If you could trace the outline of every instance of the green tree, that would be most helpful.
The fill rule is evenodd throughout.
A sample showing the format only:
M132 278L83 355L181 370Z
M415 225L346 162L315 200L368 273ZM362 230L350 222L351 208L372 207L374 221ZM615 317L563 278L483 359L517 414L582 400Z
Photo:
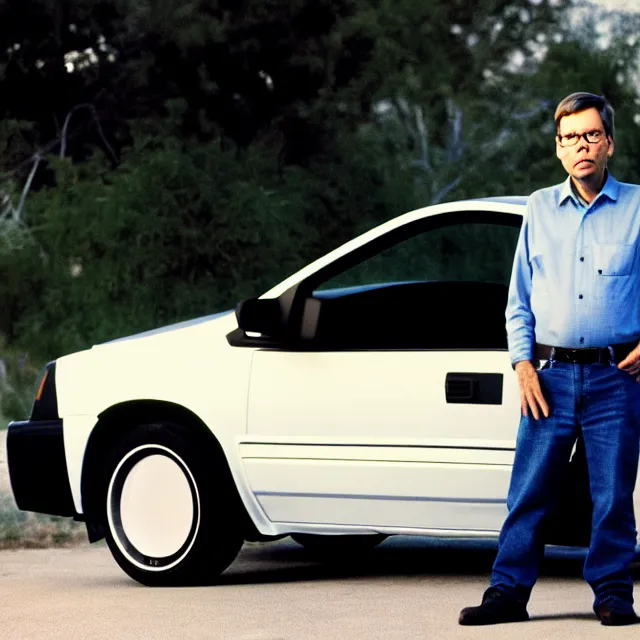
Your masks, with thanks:
M239 299L260 293L305 263L370 227L407 210L456 198L518 193L526 194L563 176L554 154L552 111L559 98L581 87L608 94L617 110L619 141L614 165L624 179L635 179L636 123L636 44L630 19L613 21L612 44L599 47L589 26L569 22L566 1L362 0L259 0L182 2L175 0L32 0L0 4L0 69L0 168L4 173L0 211L0 333L44 359L109 338L232 307Z

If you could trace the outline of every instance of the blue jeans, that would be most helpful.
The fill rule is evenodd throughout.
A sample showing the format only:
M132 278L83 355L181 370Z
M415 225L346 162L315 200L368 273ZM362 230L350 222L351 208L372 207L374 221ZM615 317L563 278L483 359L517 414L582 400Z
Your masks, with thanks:
M633 584L630 574L630 565L634 557L637 536L633 507L633 493L637 475L640 434L640 382L611 364L582 365L551 361L538 372L543 393L550 407L550 415L537 421L530 415L521 419L507 504L509 511L500 534L498 552L492 571L491 585L523 602L527 602L538 575L538 567L545 548L540 535L540 523L555 504L574 444L581 430L584 439L593 509L591 541L584 565L584 577L595 593L594 607L615 595L633 605Z

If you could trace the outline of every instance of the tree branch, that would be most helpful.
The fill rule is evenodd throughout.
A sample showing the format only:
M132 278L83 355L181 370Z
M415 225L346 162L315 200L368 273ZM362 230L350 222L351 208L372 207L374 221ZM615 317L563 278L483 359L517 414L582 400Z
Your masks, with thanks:
M90 109L100 137L105 147L109 153L114 164L117 165L118 161L116 155L107 140L102 128L99 116L94 105L90 103L85 103L74 106L68 114L67 114L61 135L59 156L61 159L65 157L66 153L68 133L68 129L73 115L81 109L85 108Z
M431 204L439 204L447 194L457 187L460 183L463 177L459 175L457 177L439 191L436 194L432 199Z
M38 151L33 157L34 164L23 189L19 203L17 208L13 210L13 218L14 222L21 222L26 198L31 188L32 183L38 168L44 158Z

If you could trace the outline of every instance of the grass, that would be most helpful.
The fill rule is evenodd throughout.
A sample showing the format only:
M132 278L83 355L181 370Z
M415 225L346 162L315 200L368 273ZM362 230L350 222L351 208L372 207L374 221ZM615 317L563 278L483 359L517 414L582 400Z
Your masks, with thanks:
M3 413L0 409L0 432L7 429L8 427L9 422L11 422L12 418L10 418L3 414Z
M0 550L13 549L40 549L54 547L67 547L74 546L87 541L86 530L84 524L76 522L69 518L20 511L17 507L11 494L4 492L0 494Z

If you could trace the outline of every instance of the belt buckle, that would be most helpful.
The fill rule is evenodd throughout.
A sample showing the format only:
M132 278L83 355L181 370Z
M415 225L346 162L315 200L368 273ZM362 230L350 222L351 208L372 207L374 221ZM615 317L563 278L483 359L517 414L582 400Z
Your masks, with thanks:
M572 363L580 363L580 354L581 350L574 348L566 348L565 353L568 361Z

